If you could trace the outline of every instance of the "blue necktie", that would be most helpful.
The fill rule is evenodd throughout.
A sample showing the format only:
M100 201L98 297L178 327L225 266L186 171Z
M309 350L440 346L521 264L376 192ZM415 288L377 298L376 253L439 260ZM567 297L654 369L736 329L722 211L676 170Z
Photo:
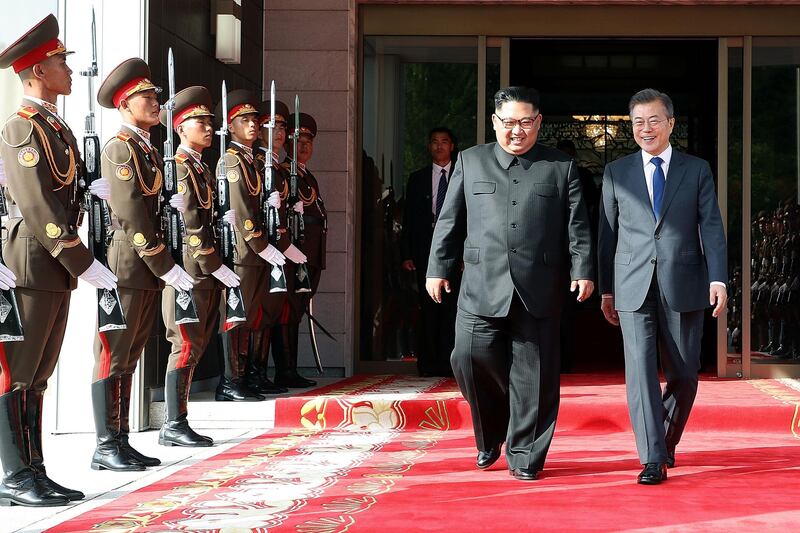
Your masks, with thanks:
M437 190L436 206L435 213L435 219L438 220L444 201L446 194L448 185L447 174L446 169L442 168Z
M660 216L664 193L665 185L665 180L666 180L664 172L661 166L664 161L659 157L653 157L651 161L655 167L653 178L653 210L656 220L658 220Z

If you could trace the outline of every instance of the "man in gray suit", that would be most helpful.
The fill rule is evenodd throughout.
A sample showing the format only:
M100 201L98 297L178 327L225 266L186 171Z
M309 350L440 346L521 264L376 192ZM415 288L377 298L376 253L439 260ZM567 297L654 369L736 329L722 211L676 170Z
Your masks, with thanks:
M713 316L718 317L726 305L727 255L725 237L709 163L672 149L669 140L675 121L672 101L667 95L652 89L646 89L634 94L629 103L634 138L642 150L606 165L603 181L599 236L599 283L602 296L602 310L609 323L622 326L626 367L627 399L640 460L644 467L637 479L640 484L657 484L667 479L667 467L675 466L675 450L686 424L697 390L704 308L714 305ZM658 371L659 354L666 379L666 387L662 394Z
M579 301L587 299L594 289L594 257L589 222L575 162L561 152L536 143L542 120L536 90L511 86L495 93L495 112L492 117L497 142L473 147L459 154L434 232L428 265L426 287L433 300L440 304L443 290L450 293L450 280L463 261L464 269L459 295L454 348L450 361L461 390L470 405L478 453L477 468L488 469L499 457L504 440L510 473L519 480L535 480L543 466L554 431L559 402L559 325L564 289L570 281Z

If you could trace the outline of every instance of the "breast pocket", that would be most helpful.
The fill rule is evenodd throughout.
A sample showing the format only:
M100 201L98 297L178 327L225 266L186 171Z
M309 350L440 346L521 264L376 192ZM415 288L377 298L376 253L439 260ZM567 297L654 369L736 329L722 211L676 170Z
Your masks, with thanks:
M556 186L552 184L535 183L533 186L533 190L536 195L543 197L555 197L559 194Z
M496 183L488 181L475 181L472 186L472 192L474 195L485 194L494 194L496 191Z

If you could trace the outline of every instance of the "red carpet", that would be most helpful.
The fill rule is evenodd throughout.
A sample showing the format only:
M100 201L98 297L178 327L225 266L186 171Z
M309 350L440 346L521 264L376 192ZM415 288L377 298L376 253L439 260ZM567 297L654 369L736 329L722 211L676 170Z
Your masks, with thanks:
M800 522L800 386L792 380L736 381L705 379L669 480L659 487L645 487L634 484L639 467L629 426L621 377L614 375L565 375L558 429L541 480L524 483L510 478L503 458L487 473L474 469L475 452L467 408L451 381L379 376L354 378L305 395L277 401L276 429L58 526L50 531L292 531L303 533L426 531L796 531Z

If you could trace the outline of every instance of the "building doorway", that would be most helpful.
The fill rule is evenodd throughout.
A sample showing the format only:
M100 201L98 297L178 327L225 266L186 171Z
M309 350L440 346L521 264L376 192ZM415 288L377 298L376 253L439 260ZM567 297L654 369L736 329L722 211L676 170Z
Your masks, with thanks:
M415 326L419 313L416 284L398 268L402 260L398 243L407 175L426 159L424 134L428 129L443 125L457 113L456 129L470 133L458 139L461 150L494 137L487 117L493 112L492 93L503 84L534 86L540 91L544 121L539 142L553 146L567 139L574 144L579 165L583 167L591 215L596 218L603 165L637 150L626 115L628 98L639 89L652 86L670 94L675 102L677 121L673 142L677 149L702 157L716 166L718 40L550 39L508 39L499 47L483 38L441 37L364 37L362 104L362 165L360 231L361 262L359 307L358 368L363 372L414 372L417 347ZM606 324L599 310L599 296L583 304L567 306L564 318L564 370L577 372L621 369L623 362L620 331ZM703 350L704 364L710 371L716 364L716 323L708 318ZM448 94L458 96L458 101L448 100ZM433 47L443 53L430 53Z

